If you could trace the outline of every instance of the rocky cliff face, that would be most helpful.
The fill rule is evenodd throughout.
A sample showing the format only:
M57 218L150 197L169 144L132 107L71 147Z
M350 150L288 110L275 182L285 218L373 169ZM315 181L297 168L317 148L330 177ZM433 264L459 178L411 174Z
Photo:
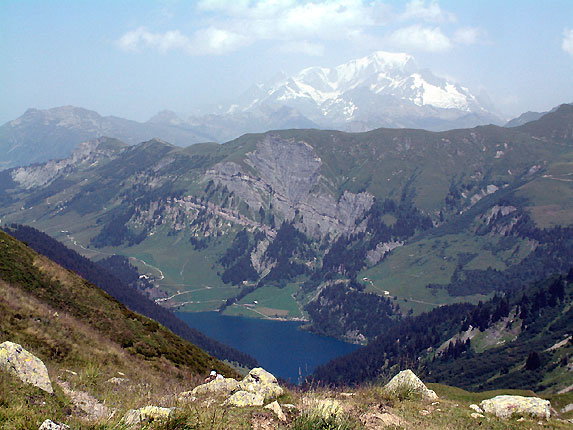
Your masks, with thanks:
M271 208L281 219L290 221L300 214L299 228L311 236L323 236L328 233L337 234L354 232L357 228L356 221L372 206L373 196L365 191L357 194L345 191L338 201L330 190L335 187L321 173L322 160L308 143L294 139L285 139L271 133L258 142L255 151L247 153L244 166L231 162L219 163L207 172L206 177L228 188L231 192L235 193L254 210Z
M83 166L94 166L98 164L101 159L109 159L117 155L126 145L113 139L105 138L99 138L86 142L82 143L75 149L70 157L59 160L52 160L43 164L17 168L11 172L12 179L22 187L28 189L46 185L56 178L70 172Z

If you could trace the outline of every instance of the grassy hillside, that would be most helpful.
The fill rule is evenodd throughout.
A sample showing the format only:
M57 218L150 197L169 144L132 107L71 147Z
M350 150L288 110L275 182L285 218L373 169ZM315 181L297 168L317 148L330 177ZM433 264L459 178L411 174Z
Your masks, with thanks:
M156 303L127 283L118 278L125 276L129 268L121 267L112 272L110 264L106 261L98 264L69 249L49 236L33 228L19 225L12 225L4 230L37 252L49 258L63 267L74 272L99 287L133 311L146 316L160 323L184 339L198 346L212 355L222 360L238 363L239 365L252 368L257 366L256 360L248 355L209 338L202 333L178 319L173 313ZM140 274L136 272L131 276L137 279Z
M52 379L61 378L96 394L113 396L105 388L104 381L121 373L133 383L133 389L144 389L144 385L163 380L162 387L172 385L192 387L214 368L229 376L238 376L235 370L210 356L192 344L183 340L156 322L133 312L104 292L78 276L36 253L4 232L0 232L0 341L8 340L20 344L46 362ZM62 417L66 412L66 403L58 394L52 403ZM149 397L154 398L165 393L149 391ZM5 390L12 383L3 382ZM114 402L121 404L123 400L116 398ZM142 396L139 402L146 402L146 397Z
M553 276L545 280L474 305L468 304L446 305L421 315L405 318L388 325L371 343L346 356L337 358L318 368L309 380L329 384L360 384L366 381L383 380L404 367L413 367L428 380L457 386L476 391L500 388L526 389L555 393L560 390L570 391L573 380L570 363L573 352L570 333L573 326L573 268L567 276Z

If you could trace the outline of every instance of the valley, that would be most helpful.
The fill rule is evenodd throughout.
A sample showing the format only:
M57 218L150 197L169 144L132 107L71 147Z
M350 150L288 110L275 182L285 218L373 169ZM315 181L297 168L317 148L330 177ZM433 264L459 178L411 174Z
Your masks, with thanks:
M222 0L125 2L0 0L2 54L0 120L0 430L483 430L570 429L573 424L573 43L573 2L462 2L439 0Z
M510 128L490 126L436 133L419 130L378 129L364 134L314 130L289 130L247 135L225 144L197 144L183 149L157 139L129 147L114 140L103 138L84 145L67 160L6 170L0 194L5 203L0 213L3 223L27 223L53 236L84 255L97 260L113 254L124 255L157 285L152 297L163 306L182 312L221 311L225 314L254 317L310 320L310 329L325 332L307 313L322 293L342 283L358 296L375 292L391 309L394 316L418 314L442 305L468 301L474 303L491 298L495 292L548 275L551 270L568 270L569 243L551 240L571 224L572 183L567 181L573 165L570 141L571 105L564 105L533 122ZM505 273L516 273L528 258L537 261L546 253L553 253L552 263L540 272L524 271L509 284ZM366 340L359 327L342 338Z

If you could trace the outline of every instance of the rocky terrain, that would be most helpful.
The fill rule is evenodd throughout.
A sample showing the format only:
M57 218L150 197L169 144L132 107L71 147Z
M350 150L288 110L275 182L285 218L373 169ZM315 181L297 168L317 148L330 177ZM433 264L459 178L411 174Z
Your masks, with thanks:
M491 393L472 394L438 385L433 386L442 396L430 389L410 370L400 372L386 384L360 388L349 388L343 391L286 389L280 386L274 376L261 368L252 369L241 381L221 375L188 391L170 394L158 400L158 405L150 404L132 410L107 406L89 393L72 386L77 373L67 369L68 374L52 383L44 363L19 345L6 341L0 345L0 371L5 373L4 389L7 383L19 388L24 393L33 393L36 401L47 396L67 399L74 409L66 418L54 419L62 414L57 408L58 402L48 398L50 407L18 414L10 400L2 397L4 403L0 408L0 424L6 429L67 430L77 428L167 429L208 428L259 429L357 429L372 430L388 428L433 429L455 429L478 426L486 428L568 428L572 420L565 417L570 412L571 403L557 410L549 401L533 395L499 394L490 398ZM112 391L121 392L133 390L133 382L126 378L113 377L104 382ZM566 399L558 397L553 401L560 404ZM470 402L481 398L485 399L478 404ZM58 388L55 393L52 384Z

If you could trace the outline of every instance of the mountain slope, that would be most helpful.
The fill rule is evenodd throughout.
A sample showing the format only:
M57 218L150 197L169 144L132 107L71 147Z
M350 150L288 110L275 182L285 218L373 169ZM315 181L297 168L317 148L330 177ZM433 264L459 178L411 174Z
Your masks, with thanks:
M504 126L507 127L514 127L522 125L529 122L534 121L540 118L548 112L536 112L528 111L515 118L514 118L507 122Z
M566 238L573 222L573 183L569 180L573 164L571 129L573 110L566 104L538 120L520 127L509 128L486 126L435 133L422 130L379 129L361 134L321 130L290 130L246 135L225 144L200 144L181 149L158 139L106 152L95 145L82 156L58 163L7 170L0 185L2 221L31 223L89 258L100 259L112 254L126 255L170 297L162 305L185 311L223 310L230 314L308 318L312 312L304 307L318 299L329 305L311 322L317 331L326 332L318 320L335 319L339 284L361 299L346 301L344 314L359 320L360 310L351 307L370 292L383 296L378 309L390 309L390 318L455 302L484 300L497 289L508 289L568 268L572 241ZM352 321L342 325L338 320L331 323L345 328L334 335L358 340L375 336L372 329ZM251 308L254 301L265 305Z
M16 166L42 162L52 159L67 157L77 145L88 140L105 136L116 138L131 144L157 137L162 138L178 145L184 146L213 139L187 125L175 124L177 125L153 122L141 123L112 116L104 117L93 111L71 106L64 106L45 110L29 109L20 117L1 126L0 131L0 170Z
M40 356L62 362L75 361L88 363L92 354L97 354L102 361L110 347L117 359L123 361L126 366L128 361L157 363L159 367L179 366L189 372L203 374L214 367L219 367L234 375L234 371L188 342L182 340L156 322L131 311L104 292L71 272L67 271L46 258L39 255L2 231L0 235L0 284L4 290L1 299L2 337L32 347ZM87 343L91 343L94 347L85 350Z
M430 381L451 384L471 390L506 388L545 390L556 392L571 386L573 379L568 363L573 353L570 332L573 322L573 312L571 308L573 297L573 268L567 278L556 276L523 289L499 296L478 305L449 305L419 316L405 319L381 334L369 345L346 356L335 359L315 371L314 381L327 384L336 383L360 383L385 378L406 366L414 366Z
M4 230L10 235L25 243L37 252L45 256L63 267L76 273L83 278L96 285L133 311L153 319L172 331L179 336L220 359L238 363L243 366L252 368L257 366L257 362L250 356L209 338L199 331L188 326L168 310L158 305L130 286L120 280L103 265L96 264L64 246L47 235L29 227L13 225Z

